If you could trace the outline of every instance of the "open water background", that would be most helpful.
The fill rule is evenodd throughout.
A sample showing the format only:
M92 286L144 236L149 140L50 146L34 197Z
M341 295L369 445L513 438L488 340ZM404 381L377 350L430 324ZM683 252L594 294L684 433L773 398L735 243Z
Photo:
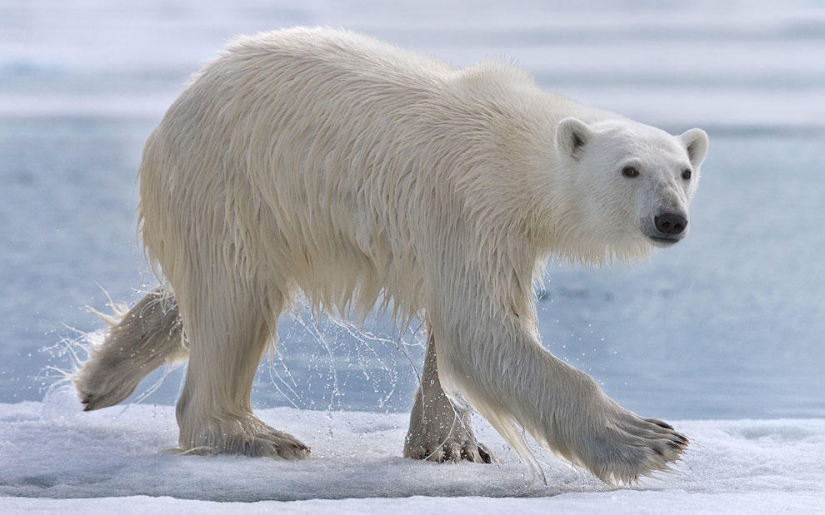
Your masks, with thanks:
M39 0L24 2L0 0L0 387L0 402L39 400L58 375L54 368L70 368L68 339L103 326L85 307L105 308L104 287L115 300L135 301L135 290L152 285L135 233L136 171L144 141L191 74L233 35L300 24L337 26L358 30L463 66L489 55L513 57L532 73L543 87L675 132L699 125L709 131L711 148L692 210L690 238L645 263L595 270L550 263L539 306L543 341L547 349L594 376L618 402L642 414L672 419L825 417L825 259L825 11L821 2L558 2L516 1L502 2L256 1L238 3L190 0L129 2ZM401 342L378 322L366 328L388 339L358 337L327 320L315 325L305 314L283 318L279 351L262 365L253 395L253 405L392 411L409 409L422 353L409 334ZM180 368L143 402L175 403L182 375ZM160 375L156 373L140 388L144 393Z

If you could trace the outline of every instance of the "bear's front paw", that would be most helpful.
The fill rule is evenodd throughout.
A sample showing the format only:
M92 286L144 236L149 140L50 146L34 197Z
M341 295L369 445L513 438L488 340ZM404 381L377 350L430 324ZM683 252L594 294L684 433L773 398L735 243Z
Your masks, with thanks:
M450 431L447 436L442 438L432 433L428 434L408 435L403 455L408 458L438 462L456 462L464 460L476 463L492 463L494 459L493 455L486 446L476 441L474 437L465 431Z
M656 471L666 470L674 463L680 460L689 443L687 438L674 430L672 426L659 420L642 418L631 412L617 406L617 410L607 419L602 427L597 429L584 441L580 454L585 466L595 475L608 484L623 483L633 483L641 477L650 475Z
M465 411L454 408L444 396L439 403L428 403L422 411L420 402L413 410L408 433L405 440L404 456L408 458L438 462L456 462L464 460L476 463L492 463L494 459L493 455L484 445L477 442L473 431L469 414Z
M491 452L476 440L472 426L470 414L467 410L455 407L443 392L439 382L425 392L419 388L410 418L410 425L405 441L404 456L408 458L438 462L456 462L464 460L476 463L492 463L495 459Z
M290 460L304 459L310 455L310 448L293 436L270 427L251 414L240 417L222 417L185 428L181 426L180 448L178 452L189 455L216 454L235 454L253 457L266 457Z

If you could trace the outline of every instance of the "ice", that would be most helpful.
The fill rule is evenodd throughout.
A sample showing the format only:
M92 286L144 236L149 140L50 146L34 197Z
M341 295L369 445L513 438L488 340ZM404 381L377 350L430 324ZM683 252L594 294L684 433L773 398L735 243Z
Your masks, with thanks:
M825 507L825 420L717 420L673 422L692 440L689 451L672 472L647 478L632 487L612 488L544 452L537 451L548 481L546 485L534 478L486 422L476 419L478 438L492 448L501 462L496 464L436 464L405 459L401 456L408 415L357 412L315 411L280 408L259 410L258 414L268 423L302 438L313 450L309 460L293 462L230 456L182 456L164 451L176 446L177 429L172 406L140 405L121 406L90 413L82 412L73 390L57 387L43 401L0 405L0 455L3 463L0 485L0 505L5 513L33 510L100 513L113 511L252 512L277 509L289 513L385 513L389 510L462 513L548 512L637 513L695 513L816 512Z
M607 107L648 123L671 126L686 123L734 125L822 125L825 63L821 57L825 18L822 9L809 2L756 2L727 6L709 2L689 6L676 2L633 6L597 1L579 7L563 2L492 2L430 1L389 4L375 0L339 2L308 0L297 6L293 2L256 0L242 3L201 2L196 0L154 1L123 7L92 0L68 2L42 0L4 11L7 28L0 35L0 94L0 116L143 116L158 119L192 73L234 36L294 25L321 25L351 28L464 67L488 55L516 59L546 86L584 102Z

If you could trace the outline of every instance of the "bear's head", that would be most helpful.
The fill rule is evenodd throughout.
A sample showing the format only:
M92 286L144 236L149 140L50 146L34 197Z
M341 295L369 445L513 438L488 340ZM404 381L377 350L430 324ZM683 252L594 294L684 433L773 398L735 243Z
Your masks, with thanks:
M567 118L559 122L556 133L556 144L558 156L567 189L566 200L577 221L578 238L585 243L572 252L577 258L592 262L615 258L625 259L647 255L653 247L668 247L682 240L689 231L689 205L697 186L700 168L708 149L708 136L700 129L691 129L677 136L653 127L623 119L602 121L589 124L575 118Z

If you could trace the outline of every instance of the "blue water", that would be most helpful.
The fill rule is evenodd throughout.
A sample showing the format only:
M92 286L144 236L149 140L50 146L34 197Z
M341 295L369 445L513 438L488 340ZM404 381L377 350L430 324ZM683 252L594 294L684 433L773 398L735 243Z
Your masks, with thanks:
M701 124L711 135L711 149L693 207L690 238L645 263L595 270L550 263L538 306L543 342L550 351L594 376L611 396L630 409L663 418L825 417L825 349L825 275L823 271L825 195L825 126L806 117L822 107L806 100L825 89L822 65L804 56L825 54L825 16L781 18L770 33L770 51L749 54L748 44L763 45L764 21L756 11L718 14L746 22L715 25L700 16L683 27L712 40L716 52L742 55L746 62L712 63L699 72L674 66L669 49L664 59L629 59L634 73L614 74L615 61L599 53L618 42L654 54L661 44L674 46L685 59L709 45L682 32L677 39L666 29L678 18L662 7L616 17L559 8L559 19L575 18L576 26L553 37L557 21L533 16L542 9L527 2L508 9L490 1L488 14L474 12L463 25L461 3L424 5L447 21L425 16L426 42L405 10L378 9L373 17L359 17L358 5L309 2L304 11L260 13L224 21L210 3L203 14L192 8L168 14L184 26L187 41L154 37L175 25L158 21L158 11L137 9L126 17L101 12L71 11L81 27L94 27L89 44L74 27L62 28L68 47L51 34L64 17L28 9L12 9L12 30L0 33L0 353L0 402L36 401L71 363L68 340L103 325L85 306L103 309L107 299L102 287L116 300L135 301L138 289L152 286L135 232L136 171L144 141L189 73L233 32L301 23L346 24L463 64L497 51L521 58L544 86L677 131ZM293 405L319 409L408 410L423 352L409 333L401 340L377 322L367 328L386 339L358 337L325 320L316 333L306 314L283 318L279 351L262 365L252 396L255 406ZM183 375L180 368L143 402L174 403ZM659 28L646 37L623 35L627 23ZM742 109L741 99L759 98L759 109ZM568 38L592 39L568 51ZM714 20L717 12L707 5L698 12ZM113 40L116 53L106 54L105 38ZM160 375L156 373L139 389L145 392ZM656 102L656 109L646 110L643 98ZM595 37L606 23L611 36ZM564 56L581 60L577 68Z

